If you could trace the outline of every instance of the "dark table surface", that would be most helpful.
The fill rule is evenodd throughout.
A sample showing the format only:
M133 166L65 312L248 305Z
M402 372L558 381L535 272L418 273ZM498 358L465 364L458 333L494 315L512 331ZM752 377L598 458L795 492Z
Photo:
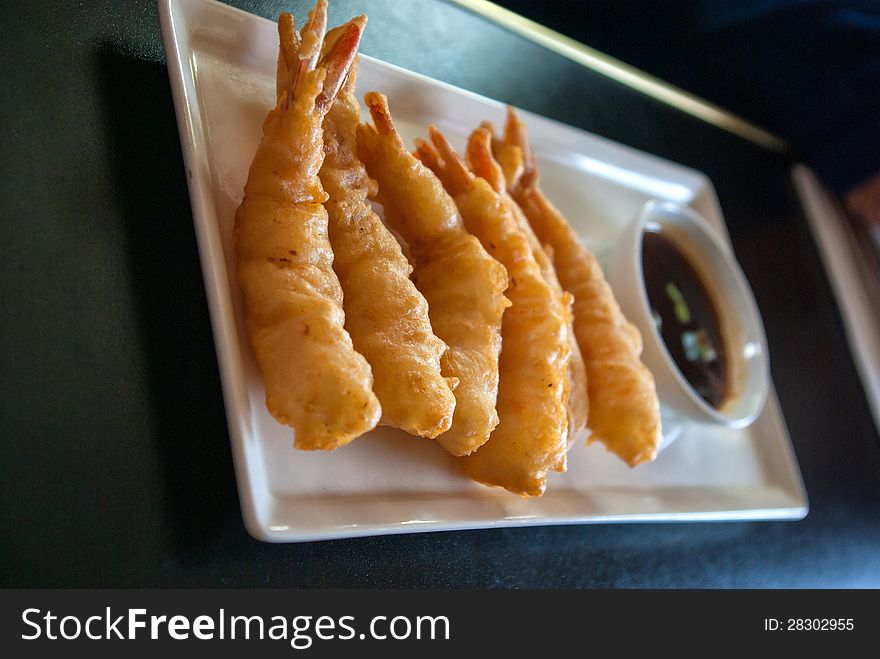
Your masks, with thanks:
M248 537L240 517L217 367L154 0L10 3L0 8L0 51L4 68L0 98L0 494L0 586L595 587L880 586L880 445L846 344L840 316L789 178L790 159L746 142L567 61L452 5L434 1L334 0L331 20L367 10L371 18L362 51L402 66L554 118L704 171L717 188L738 258L752 284L766 325L775 383L810 497L811 513L801 522L653 524L504 529L383 537L293 545L266 545ZM292 3L251 0L233 4L272 18Z

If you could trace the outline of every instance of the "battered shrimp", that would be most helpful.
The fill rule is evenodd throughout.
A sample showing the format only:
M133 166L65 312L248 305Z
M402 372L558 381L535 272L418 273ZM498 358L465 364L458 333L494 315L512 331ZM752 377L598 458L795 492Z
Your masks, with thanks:
M455 391L456 405L452 427L437 439L452 455L467 455L485 443L498 423L496 400L498 388L498 357L501 346L500 330L502 314L509 303L503 294L508 282L505 268L486 253L478 240L467 232L452 200L434 175L409 153L393 125L385 96L372 91L364 97L376 127L363 124L357 130L358 150L370 176L377 179L379 186L377 198L384 208L385 220L407 243L414 260L414 281L427 300L432 328L449 347L441 362L444 374L460 381Z
M551 257L552 247L540 242L522 211L507 191L503 171L491 152L492 130L482 127L473 132L468 142L467 160L473 172L489 183L509 209L531 248L534 257L540 268L542 275L562 304L567 320L566 328L571 354L568 362L566 384L569 388L567 409L569 425L569 446L586 426L589 410L586 368L574 333L572 309L573 297L562 289ZM564 471L566 454L562 454L556 471Z
M295 46L284 80L284 94L264 122L262 138L249 171L243 199L235 218L235 243L238 260L238 279L244 295L246 329L265 382L267 408L277 420L293 427L295 448L333 450L376 426L381 414L380 404L372 391L372 375L367 361L355 351L343 326L342 291L332 268L333 256L327 234L326 196L317 175L323 159L322 121L354 58L361 33L361 24L351 23L317 66L326 22L326 1L319 0ZM293 29L291 17L283 17L280 22L282 34Z
M554 264L563 287L574 296L574 327L587 369L590 406L589 424L595 438L632 466L654 459L661 438L659 403L652 375L640 360L642 340L638 331L623 315L597 261L565 218L544 195L538 186L538 174L534 157L529 147L524 125L510 107L502 141L498 142L499 158L505 165L508 189L521 207L541 242L552 246Z
M369 205L367 197L371 182L356 155L356 129L361 113L354 92L357 64L355 60L341 91L324 119L324 162L319 173L320 180L330 198L324 204L329 216L329 236L334 255L333 267L342 285L345 324L356 350L364 356L372 367L374 391L382 406L381 423L400 428L412 434L433 438L450 428L455 406L455 398L449 385L441 374L440 359L447 347L432 331L426 301L409 278L412 269L398 243ZM327 52L344 30L343 26L328 32L323 49ZM287 31L288 39L282 41L282 51L295 49L294 32ZM288 54L279 60L283 66L291 58ZM354 21L362 26L367 18L360 17Z
M500 422L485 445L464 459L465 471L474 479L487 484L501 486L517 494L540 495L545 490L547 470L556 468L567 451L567 428L566 407L568 394L566 371L570 356L567 326L567 312L560 298L543 276L527 238L520 228L509 206L484 179L471 174L446 140L433 126L428 130L433 144L417 141L419 159L436 173L455 201L468 230L479 239L488 252L507 268L510 283L506 294L512 303L502 319L502 349L499 366L500 378L497 406ZM485 155L491 159L487 144Z

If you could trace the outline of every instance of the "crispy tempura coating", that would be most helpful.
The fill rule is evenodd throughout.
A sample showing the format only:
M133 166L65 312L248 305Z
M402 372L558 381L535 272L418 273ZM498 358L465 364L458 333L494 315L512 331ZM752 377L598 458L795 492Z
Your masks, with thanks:
M478 240L467 232L453 202L433 173L409 153L393 126L385 97L374 91L364 97L376 127L363 124L358 127L358 152L370 176L379 181L378 201L383 205L386 221L407 243L414 260L414 281L428 302L433 330L450 348L441 360L444 375L458 378L459 384L455 391L456 405L452 427L437 439L452 455L467 455L486 442L499 420L495 408L498 386L498 356L501 345L501 317L508 302L504 295L508 276L503 266L487 254Z
M586 428L589 410L586 367L573 329L572 296L563 290L553 264L552 246L540 242L521 209L508 192L502 168L491 152L493 134L490 128L484 126L475 130L468 141L467 162L476 175L486 180L509 208L519 227L529 244L543 277L559 299L567 319L567 338L571 351L567 369L567 408L570 446L579 433ZM567 454L563 454L555 470L564 472L566 465L565 459Z
M565 218L544 195L538 186L538 175L534 158L529 148L524 125L510 107L503 140L499 142L499 158L505 165L508 186L512 195L521 207L542 244L549 244L552 248L555 268L563 287L574 296L574 327L587 369L590 410L589 425L594 437L632 466L654 459L661 436L659 403L653 377L641 361L642 340L638 330L626 320L595 258Z
M360 119L359 105L354 94L356 62L343 88L324 120L325 159L319 175L329 198L325 204L329 217L329 236L335 258L333 265L342 286L346 327L358 352L364 355L372 368L374 390L382 406L382 423L402 429L412 434L433 438L450 428L456 401L451 388L441 374L440 359L448 347L432 331L426 301L409 278L412 269L399 244L372 209L367 200L370 179L356 154L356 128ZM335 35L332 30L326 38L329 43Z
M570 346L567 336L567 312L560 298L544 278L527 239L508 205L484 179L471 174L440 132L430 126L429 131L433 144L417 142L420 160L436 173L454 199L468 230L479 239L488 252L506 267L510 282L506 295L512 303L503 315L499 389L497 405L500 422L487 443L463 460L466 473L479 482L503 487L520 495L541 495L545 489L547 472L563 461L567 448L566 371L570 355ZM486 156L492 158L485 143Z
M342 292L332 266L333 256L327 234L327 215L322 204L327 198L317 175L323 159L322 126L324 112L355 55L361 29L356 23L348 26L319 68L317 64L326 17L326 2L319 0L304 30L291 75L285 77L286 91L264 122L262 138L249 172L243 199L235 218L235 243L238 260L238 279L244 295L246 329L265 382L267 408L276 419L295 428L295 448L334 450L374 427L381 416L380 404L373 393L369 363L355 351L343 325ZM292 29L292 20L284 17L281 29Z

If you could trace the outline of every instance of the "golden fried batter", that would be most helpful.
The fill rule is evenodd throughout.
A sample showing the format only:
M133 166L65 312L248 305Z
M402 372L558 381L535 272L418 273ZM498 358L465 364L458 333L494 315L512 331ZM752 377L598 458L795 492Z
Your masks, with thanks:
M589 425L594 437L632 466L654 459L661 438L659 403L652 375L639 358L642 348L641 336L636 328L625 319L597 261L565 218L543 194L538 185L538 175L534 158L529 148L524 125L510 108L503 138L499 143L499 158L505 165L508 188L524 212L541 243L552 246L555 268L563 287L574 296L574 328L586 364L590 405Z
M589 408L586 367L573 329L572 296L563 290L553 264L552 246L540 242L521 209L508 192L502 168L491 152L492 134L491 127L483 126L473 132L468 143L467 160L474 174L485 179L500 196L502 200L509 208L521 231L527 240L544 279L558 297L567 319L566 330L571 352L567 368L566 386L567 390L567 408L570 446L578 434L587 426ZM561 456L556 471L565 471L567 453Z
M335 258L333 266L340 279L347 329L357 350L366 357L372 368L374 390L382 406L382 423L402 429L412 434L433 438L450 428L456 401L451 388L441 374L440 360L447 347L432 331L426 301L409 278L412 269L398 243L367 202L369 180L364 167L356 155L356 129L361 114L354 92L356 62L342 91L333 104L324 121L324 144L326 155L319 176L330 198L325 204L329 217L329 235ZM332 30L326 38L329 43L335 35Z
M285 80L285 92L265 121L262 138L249 171L243 200L236 213L235 242L238 260L238 279L244 295L246 328L265 383L267 408L276 419L295 428L294 446L303 449L335 449L374 427L381 416L380 405L372 391L372 375L367 361L355 351L343 325L342 292L332 266L333 256L327 234L327 214L321 204L327 197L316 175L323 159L322 130L323 116L354 58L362 29L356 21L346 27L336 44L317 67L326 20L326 2L319 0L306 26ZM281 23L281 30L292 29L292 19L286 16Z
M487 443L463 460L467 474L480 482L503 487L520 495L541 495L545 489L547 471L563 463L567 447L566 400L568 396L566 372L570 354L566 313L560 298L544 278L527 239L518 225L509 206L484 179L472 175L439 131L431 127L429 131L433 145L418 141L418 154L421 160L436 173L454 199L468 230L479 239L488 252L507 268L510 284L506 292L512 304L503 315L499 389L497 406L500 422ZM483 136L483 158L491 159L486 135L472 136L471 143Z
M455 392L456 404L452 427L437 439L453 455L467 455L486 442L498 422L495 406L498 388L498 356L501 345L501 317L508 303L503 293L507 285L507 274L503 266L488 255L478 240L467 232L452 200L434 175L409 153L393 125L385 97L371 91L365 98L376 127L360 124L357 133L359 154L369 173L379 183L378 200L383 205L386 223L405 240L414 259L414 281L427 300L432 327L436 334L450 347L441 360L444 375L460 380Z

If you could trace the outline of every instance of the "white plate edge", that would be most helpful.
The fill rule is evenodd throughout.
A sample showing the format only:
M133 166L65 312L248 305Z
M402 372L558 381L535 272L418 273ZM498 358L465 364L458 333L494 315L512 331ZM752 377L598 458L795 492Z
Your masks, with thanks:
M231 357L238 352L238 342L229 335L236 325L225 322L225 317L234 317L225 266L222 273L214 272L224 261L221 238L216 223L205 221L214 205L214 200L205 192L209 187L204 179L200 165L205 165L197 155L195 139L205 140L200 117L194 117L187 93L187 81L194 90L195 84L188 66L181 58L175 10L185 11L180 0L158 0L160 22L183 156L199 254L219 369L239 500L244 524L251 535L259 540L272 541L267 520L261 518L254 496L254 487L246 455L242 419L236 416L232 411L249 407L243 376Z

